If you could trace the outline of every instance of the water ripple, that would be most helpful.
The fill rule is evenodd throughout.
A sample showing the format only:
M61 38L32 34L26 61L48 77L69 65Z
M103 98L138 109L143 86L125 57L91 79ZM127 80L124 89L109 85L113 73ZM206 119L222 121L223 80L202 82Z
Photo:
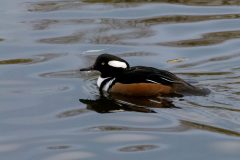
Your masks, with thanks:
M155 149L159 148L159 146L150 144L141 144L143 145L139 144L141 145L126 146L126 147L119 148L119 151L124 152L141 152Z
M59 71L53 72L43 73L39 74L40 77L51 78L75 78L84 77L80 75L84 75L80 72L78 71L80 70L68 70L66 71Z
M33 58L24 58L12 59L0 60L0 65L6 65L21 64L33 64L40 63L51 60L52 59L54 59L61 56L65 55L66 54L58 53L48 53L44 54L38 55Z
M227 61L233 59L237 59L235 58L239 59L240 55L240 53L236 53L232 54L227 54L220 56L210 57L206 59L197 61L197 62L182 64L175 67L180 68L185 68L194 67L200 65L202 65L210 63L224 63L222 62ZM229 74L232 72L222 72L225 74ZM210 75L212 75L211 73ZM235 69L235 66L234 67Z
M70 148L70 146L66 145L58 145L54 146L48 146L47 149L52 150L61 150Z
M198 1L194 0L161 0L160 3L168 3L188 5L206 6L215 6L232 5L240 5L240 2L235 0L227 0L229 1L221 0L217 0L213 1L203 0ZM107 0L109 1L103 0L84 0L84 2L101 3L114 3L112 2L123 3L127 1L123 0ZM147 2L144 0L130 0L127 2L131 3L142 2ZM155 3L160 1L158 0L148 0L148 2L153 2Z
M240 18L240 14L217 14L215 15L176 15L148 17L144 18L124 19L103 18L97 19L89 19L85 18L77 19L45 19L35 20L28 22L24 22L32 25L34 30L43 30L51 28L52 26L67 25L91 25L91 24L108 26L108 29L125 29L134 28L132 29L147 27L164 24L170 24L197 22L203 21L218 20L227 19L225 20L234 19L238 19Z
M225 129L223 128L210 125L200 123L188 121L183 120L180 122L185 125L192 128L197 129L208 131L217 133L224 134L232 136L240 137L240 132L234 131L229 129Z
M33 12L45 12L62 10L79 9L88 9L92 10L101 9L109 9L124 8L135 7L139 6L145 2L147 1L142 1L131 0L126 3L127 2L122 0L114 1L94 0L82 0L84 1L71 0L69 1L63 0L61 1L54 1L37 2L27 3L28 7L28 11ZM177 0L163 0L160 2L157 0L149 0L148 3L157 3L155 2L162 4L166 3L173 4L177 4L195 6L225 6L223 5L229 6L233 6L240 5L240 2L235 0L227 0L229 1L221 0L217 0L213 1L203 0L199 1L191 0L187 1ZM99 4L94 7L93 8L92 3ZM143 2L141 3L138 2ZM103 5L100 4L105 4Z
M73 109L71 110L65 111L56 115L58 116L56 117L61 118L66 118L75 116L83 114L90 111L86 110L87 109Z
M133 127L123 126L102 126L92 127L85 129L86 131L91 132L110 132L127 131L132 131L137 132L135 131L142 132L177 132L177 133L181 132L185 132L189 130L189 127L184 126L182 125L178 125L180 126L175 126L164 128L150 128L152 127L142 128Z
M240 30L236 30L234 31L229 31L215 32L203 34L201 38L185 40L182 40L173 42L169 42L161 43L161 45L163 45L175 47L190 47L203 46L214 45L225 42L226 41L234 39L240 38Z
M153 35L153 32L150 30L144 28L131 30L124 31L126 32L121 31L122 33L107 34L107 31L109 31L109 27L105 28L89 30L83 31L85 32L74 33L70 35L63 36L57 37L46 38L38 40L38 42L42 43L55 44L66 44L81 43L100 44L126 44L127 46L127 43L123 41L125 40L138 39L138 38L149 37Z
M70 159L74 160L79 159L83 159L92 157L96 157L95 156L93 153L80 151L72 151L70 152L65 152L59 153L45 158L42 160L63 160Z
M50 160L73 159L126 159L149 159L149 155L154 159L208 159L212 156L219 160L232 159L239 159L239 147L238 142L240 135L240 114L239 99L240 69L239 65L240 57L240 24L240 0L152 0L148 1L98 0L45 0L39 1L13 0L8 2L0 1L1 18L0 43L1 47L0 68L0 123L0 147L1 159L43 159ZM137 98L114 95L100 94L96 84L99 73L95 72L80 72L79 69L93 64L97 56L103 53L110 53L124 58L132 65L143 65L168 70L197 86L203 86L212 90L210 95L202 97L189 96L181 97Z

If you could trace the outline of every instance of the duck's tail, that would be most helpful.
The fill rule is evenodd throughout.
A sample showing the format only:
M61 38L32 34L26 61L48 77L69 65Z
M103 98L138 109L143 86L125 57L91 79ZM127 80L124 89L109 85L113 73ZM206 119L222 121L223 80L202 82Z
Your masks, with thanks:
M177 93L187 96L205 96L209 95L211 91L207 88L200 87L191 85L192 84L186 83L182 83L184 84L178 84L180 85L175 88L177 88L176 91Z

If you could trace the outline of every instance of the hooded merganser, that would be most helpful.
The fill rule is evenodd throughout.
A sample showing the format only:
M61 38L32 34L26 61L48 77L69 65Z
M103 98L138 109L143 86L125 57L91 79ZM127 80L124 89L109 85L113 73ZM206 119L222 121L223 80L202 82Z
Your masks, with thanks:
M174 96L193 95L197 95L201 96L209 94L210 90L203 88L199 88L188 83L170 72L150 67L140 66L136 66L130 67L128 62L116 56L108 54L100 54L97 58L93 66L86 68L80 69L80 71L87 71L96 70L101 73L97 81L97 85L101 93L106 92L110 93L114 93L129 96L162 96Z

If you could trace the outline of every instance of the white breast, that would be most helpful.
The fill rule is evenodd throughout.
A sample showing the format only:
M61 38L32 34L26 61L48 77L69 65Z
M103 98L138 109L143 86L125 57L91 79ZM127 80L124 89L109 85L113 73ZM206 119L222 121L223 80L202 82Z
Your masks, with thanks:
M108 91L109 88L115 79L115 78L110 79L109 78L111 77L103 78L100 76L99 75L97 82L97 86L100 88L101 85L106 79L109 79L108 81L103 87L103 91Z
M100 76L99 75L97 82L97 86L100 87L102 83L105 79L106 79L108 78L103 78Z

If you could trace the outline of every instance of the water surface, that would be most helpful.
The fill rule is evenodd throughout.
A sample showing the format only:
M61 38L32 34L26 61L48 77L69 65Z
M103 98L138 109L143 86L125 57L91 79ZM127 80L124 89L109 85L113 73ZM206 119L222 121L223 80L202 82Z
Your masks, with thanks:
M17 159L34 160L117 159L172 159L204 159L235 160L240 158L240 109L239 105L240 83L240 1L236 0L203 0L199 1L189 0L184 1L178 0L142 1L60 0L14 0L10 1L2 0L0 4L1 19L0 30L0 126L0 153L1 159L12 160ZM100 97L96 85L96 79L99 73L80 73L78 69L91 65L99 54L106 52L125 58L132 65L144 65L169 70L197 86L206 87L211 90L211 94L205 97L196 97L145 99L141 100L122 97L114 97L110 99L105 97Z

